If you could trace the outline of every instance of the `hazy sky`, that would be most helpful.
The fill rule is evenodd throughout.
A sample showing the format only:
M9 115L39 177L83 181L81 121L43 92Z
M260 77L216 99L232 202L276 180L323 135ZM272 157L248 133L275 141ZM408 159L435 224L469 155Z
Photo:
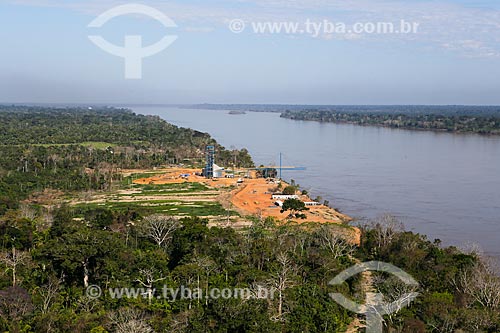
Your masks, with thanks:
M88 24L97 16L114 6L131 2L106 0L0 0L0 102L81 103L238 103L333 104L500 104L500 0L399 1L379 0L217 0L136 1L160 10L177 23L177 28L166 28L154 19L139 15L131 15L114 18L101 28L89 28ZM420 26L417 34L382 34L322 33L317 36L297 33L257 34L252 31L252 22L290 22L303 23L308 19L313 22L327 21L350 25L356 22L418 22ZM101 35L112 44L123 45L125 35L142 35L145 45L152 45L166 35L177 35L178 39L164 51L144 60L142 80L125 80L124 75L124 60L101 50L88 39L88 35ZM227 26L234 18L246 22L247 29L239 34L232 33Z

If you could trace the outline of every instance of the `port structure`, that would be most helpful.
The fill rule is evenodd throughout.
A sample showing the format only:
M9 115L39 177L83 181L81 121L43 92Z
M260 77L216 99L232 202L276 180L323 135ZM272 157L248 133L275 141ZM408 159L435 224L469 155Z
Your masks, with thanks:
M279 158L279 166L266 166L254 168L251 168L251 170L261 171L263 178L274 178L277 170L279 171L279 179L282 179L282 171L303 171L307 169L305 167L285 166L282 165L282 153L280 153Z
M225 171L224 168L220 167L215 164L215 146L211 145L206 147L205 155L206 163L202 173L207 179L222 178ZM306 168L304 167L282 166L282 155L280 152L279 166L264 166L252 168L244 168L248 171L252 170L260 172L263 178L277 178L282 179L282 171L293 171L306 170ZM248 173L247 177L250 177Z

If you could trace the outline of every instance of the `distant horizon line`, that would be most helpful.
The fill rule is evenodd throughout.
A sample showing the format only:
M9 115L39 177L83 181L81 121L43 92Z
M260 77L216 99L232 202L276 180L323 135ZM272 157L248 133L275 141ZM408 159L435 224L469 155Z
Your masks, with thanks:
M500 107L500 104L313 104L291 103L102 103L98 102L94 103L77 102L73 103L55 102L0 102L0 105L4 106L8 106L12 105L17 106L81 106L91 107L96 106L102 107L104 106L113 107L161 107L212 106L280 106L331 107L339 106L346 107L361 107L365 106L386 107L406 106L449 107Z

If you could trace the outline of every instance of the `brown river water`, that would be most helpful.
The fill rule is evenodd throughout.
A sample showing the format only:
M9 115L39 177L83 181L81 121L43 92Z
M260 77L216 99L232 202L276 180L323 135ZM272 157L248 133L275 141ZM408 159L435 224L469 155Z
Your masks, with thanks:
M427 235L432 240L438 238L446 245L467 246L471 244L479 244L487 254L500 258L500 137L401 130L387 128L300 121L281 119L279 113L249 112L243 115L229 115L227 111L181 109L173 107L132 107L136 113L158 115L165 120L176 125L210 133L218 142L227 147L248 148L256 164L275 165L279 162L279 152L283 153L283 164L307 167L305 171L283 171L283 178L296 180L301 187L310 191L313 197L320 196L345 213L359 219L369 219L384 213L391 213L399 217L409 230Z

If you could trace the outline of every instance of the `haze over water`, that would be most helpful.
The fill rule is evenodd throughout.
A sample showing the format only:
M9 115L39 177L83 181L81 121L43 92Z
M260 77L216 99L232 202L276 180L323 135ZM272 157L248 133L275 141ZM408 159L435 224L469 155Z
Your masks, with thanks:
M439 237L444 244L462 246L477 242L488 254L500 257L500 159L500 137L401 130L384 128L297 121L280 118L278 113L261 113L249 112L245 115L229 115L227 111L195 110L170 107L132 107L136 113L158 115L167 121L176 125L210 133L218 142L227 147L248 148L256 164L275 165L279 162L279 153L283 152L283 165L306 166L306 171L283 172L286 180L294 179L314 197L318 195L329 201L332 206L355 218L372 218L384 213L391 213L401 218L408 230L428 235L431 240Z

